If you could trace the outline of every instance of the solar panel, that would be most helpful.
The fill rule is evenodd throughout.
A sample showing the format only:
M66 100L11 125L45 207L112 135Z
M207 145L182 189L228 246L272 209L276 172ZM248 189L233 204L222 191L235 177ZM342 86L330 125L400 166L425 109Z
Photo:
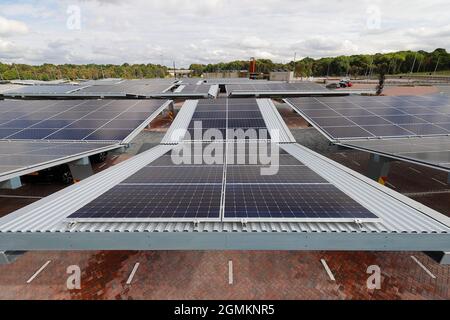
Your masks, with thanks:
M83 221L109 221L113 222L124 221L240 221L244 219L251 221L287 221L291 219L298 221L339 221L352 222L356 219L378 219L373 214L290 154L280 148L279 153L270 148L278 145L259 142L260 143L217 143L212 145L221 150L225 147L235 155L249 156L267 149L279 155L281 164L275 171L263 173L263 169L270 169L270 165L250 164L207 165L203 160L196 164L175 164L172 158L174 152L178 154L183 150L190 154L195 150L200 151L194 156L205 153L211 145L205 143L191 143L176 146L177 151L172 151L151 162L114 187L69 216L68 220ZM260 149L253 149L256 144ZM223 159L222 150L219 157Z
M72 162L75 155L89 153L94 154L96 150L112 149L114 145L99 143L79 143L39 142L12 141L0 141L0 182L6 174L11 174L11 172L18 172L18 176L22 170L29 170L43 165L47 163L47 167L51 166L49 163L66 159L72 156Z
M446 137L437 136L433 137L426 137L402 139L381 140L349 141L344 144L346 146L372 152L399 159L427 165L441 169L450 170L450 140Z
M212 219L216 220L220 219L220 209L222 184L182 185L183 184L172 185L125 185L119 184L77 211L68 217L70 219L113 219L111 220L124 219L131 221L134 219L141 221L146 220L189 220L200 219L205 220Z
M152 183L164 183L168 184L175 183L185 184L198 183L222 183L223 173L223 166L186 166L167 168L163 168L152 166L148 166L140 170L140 171L123 181L123 183L143 183L147 184Z
M317 220L363 219L376 218L373 214L334 186L332 185L300 185L278 184L274 185L262 184L227 184L226 191L224 219L238 221L242 219L252 219L261 221L270 220L286 221L290 219L298 220L303 219L310 221Z
M325 87L315 83L311 82L300 82L296 83L262 83L252 84L248 83L240 84L232 84L226 85L226 89L228 93L232 93L249 92L253 93L268 92L276 93L279 92L312 92L329 91Z
M376 96L364 96L300 98L292 98L285 100L309 121L328 135L333 140L343 139L393 137L450 135L450 104L449 97L438 95L431 96L417 97L410 96L400 97Z
M262 170L263 166L259 166L255 165L251 166L245 165L243 166L235 165L227 168L227 184L240 183L248 183L252 184L257 183L297 183L300 181L303 183L327 183L327 181L306 166L297 165L287 166L282 166L273 169L276 174L264 175Z
M47 101L43 100L37 101L23 101L19 103L10 100L0 101L0 139L8 139L57 140L114 140L121 141L129 136L167 102L162 100L115 100L87 101L71 100Z
M258 105L255 99L217 99L212 101L199 101L188 127L187 134L184 140L222 140L226 139L233 140L253 140L270 139L270 136ZM195 131L194 129L196 124L199 129Z
M12 89L3 93L8 96L31 95L50 94L65 94L78 89L82 88L81 86L71 85L34 85L30 86L25 86L18 88Z

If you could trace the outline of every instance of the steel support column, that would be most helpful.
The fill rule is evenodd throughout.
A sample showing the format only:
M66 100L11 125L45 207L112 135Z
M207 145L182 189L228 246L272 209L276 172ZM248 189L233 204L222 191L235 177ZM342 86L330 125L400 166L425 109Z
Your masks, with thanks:
M384 185L387 179L388 174L389 172L391 159L386 158L376 154L371 154L370 156L367 175L370 178Z

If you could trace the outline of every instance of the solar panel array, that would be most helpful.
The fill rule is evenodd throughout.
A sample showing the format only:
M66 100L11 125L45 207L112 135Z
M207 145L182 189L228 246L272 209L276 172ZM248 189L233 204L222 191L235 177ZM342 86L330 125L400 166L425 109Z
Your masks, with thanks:
M220 221L220 216L224 159L222 150L221 160L212 165L206 165L202 156L207 145L203 144L189 144L184 154L191 156L181 166L178 161L178 154L183 155L182 149L177 148L175 152L169 152L140 170L139 171L71 215L68 219L86 219L115 220L119 219L130 220L162 220L167 221L176 220L180 221L189 220L211 220ZM217 144L218 149L223 149L223 144ZM201 150L197 153L191 153L198 148ZM200 162L195 160L195 155L199 158Z
M156 94L160 94L170 88L174 85L174 79L144 79L142 80L126 80L119 82L115 84L107 85L93 85L82 89L74 93L74 95L84 95L107 96L124 96L128 95L149 96Z
M320 85L313 82L284 83L272 83L258 83L254 84L252 83L234 84L230 84L226 85L226 89L227 93L250 92L258 93L259 92L271 92L275 93L280 92L314 92L327 91L329 90Z
M25 86L21 88L10 90L3 94L8 97L18 97L22 96L35 97L43 96L56 97L60 96L69 98L74 97L126 97L127 95L134 96L146 96L158 95L168 90L174 86L175 79L152 79L130 80L106 79L104 80L90 81L76 85L69 85L65 84L59 85L41 85Z
M167 101L160 100L67 100L45 100L23 101L5 100L0 102L0 139L6 139L17 140L21 139L32 140L71 140L94 141L98 140L117 141L122 141L134 131Z
M360 96L338 97L319 97L291 98L285 100L290 104L303 116L326 134L333 140L349 139L382 138L446 135L450 135L450 104L449 97L444 95L435 95L433 96Z
M208 163L204 156L207 150L211 151L211 145L195 143L176 146L177 151L168 153L143 168L82 208L69 216L69 220L84 221L143 221L284 221L290 220L321 221L352 221L356 219L377 219L376 216L291 155L280 149L275 144L243 142L239 143L213 143L218 161ZM261 166L261 158L253 163L227 163L230 156L239 160L251 158L252 152L259 159L262 151L271 150L273 164L281 163L278 170L269 175L262 174L264 168L269 169L270 162L262 161L266 164ZM189 156L187 162L180 165L179 161L183 155L180 151L184 148ZM280 162L274 158L280 154ZM199 153L191 153L197 148Z
M377 153L391 157L399 158L403 160L411 161L429 165L443 169L450 170L450 140L448 137L436 136L434 137L418 137L405 139L375 140L368 140L348 141L343 145L350 147Z
M110 146L110 144L94 143L88 143L48 142L11 141L0 141L0 176L8 172L34 166L48 162L52 162L67 157L73 157L74 155L87 153Z
M270 135L259 108L256 99L216 99L214 100L200 100L188 126L187 133L185 140L193 140L197 141L202 140L206 141L213 140L249 140L270 139Z
M40 94L48 95L67 94L73 91L81 89L84 86L72 85L32 85L28 86L24 86L19 88L13 88L3 94L10 96L31 95L42 95Z

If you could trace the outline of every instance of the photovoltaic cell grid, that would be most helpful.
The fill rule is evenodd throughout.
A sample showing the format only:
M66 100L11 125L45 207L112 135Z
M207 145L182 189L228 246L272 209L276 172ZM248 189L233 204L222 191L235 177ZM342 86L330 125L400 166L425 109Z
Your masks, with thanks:
M251 140L270 139L270 135L257 103L255 99L215 99L217 100L199 101L188 128L188 133L185 140L222 140L226 137L227 140ZM205 133L211 134L205 137Z
M419 136L450 135L450 104L449 97L444 95L434 95L432 96L399 96L395 97L383 96L379 97L371 96L327 97L292 98L285 100L292 105L309 121L317 126L332 139L337 140L344 139L410 137Z
M316 92L327 91L329 90L320 85L313 82L300 82L298 83L259 83L253 84L249 83L237 84L230 84L226 85L226 89L227 93L240 92L251 92L255 93L262 92L271 92L275 93L280 92Z
M224 176L225 166L217 165L178 166L170 163L168 153L159 158L68 217L76 221L218 221L240 221L244 220L259 221L287 221L291 220L320 221L354 221L354 219L377 219L377 217L302 163L282 150L279 156L288 159L287 163L279 166L277 171L270 175L261 175L261 169L269 166L253 165L228 165ZM248 144L244 148L233 152L234 154L254 152ZM236 143L229 143L227 147L236 147ZM207 144L200 144L203 151Z
M87 153L110 146L109 144L95 143L70 143L48 142L34 142L12 141L0 141L0 176L8 172L17 170L42 164L47 162L51 162L78 154Z
M119 184L71 215L68 219L123 219L127 221L138 220L173 220L220 219L221 190L222 184L207 184L187 185L183 184L161 185L133 185Z
M146 96L150 96L153 94L160 94L169 88L174 84L168 83L160 83L156 82L152 83L145 83L138 80L130 80L112 85L94 85L80 90L74 93L74 95L79 95L120 96L133 95Z
M376 219L376 216L332 185L326 184L319 185L307 184L299 184L295 185L285 184L270 185L268 184L227 184L226 190L225 211L225 220L239 221L241 219L267 221L274 220L283 221L303 219L311 221L318 220L363 219Z
M79 89L83 88L83 86L73 85L31 85L29 86L24 86L20 88L15 88L6 92L5 91L5 95L29 95L50 94L66 94Z
M434 137L428 137L401 139L379 140L371 140L349 141L345 143L345 146L366 150L397 158L429 165L443 169L450 170L450 141L448 137L436 136Z
M105 81L105 83L101 83L101 81L91 81L77 85L41 85L27 86L5 92L5 96L38 96L42 95L53 96L79 96L84 97L93 96L104 97L102 96L121 97L128 95L149 96L163 93L174 85L175 79L142 79L140 80L123 80Z
M121 141L128 136L166 102L161 100L69 100L55 101L57 100L16 101L6 100L0 102L0 139L53 140L74 140L95 141L100 140Z

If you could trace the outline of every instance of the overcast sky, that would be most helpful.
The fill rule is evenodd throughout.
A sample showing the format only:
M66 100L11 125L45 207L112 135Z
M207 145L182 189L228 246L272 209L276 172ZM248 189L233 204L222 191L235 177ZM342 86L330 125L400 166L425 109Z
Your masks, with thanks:
M178 66L186 67L193 63L211 63L254 57L271 59L278 62L287 62L293 59L295 51L298 58L309 56L313 57L334 56L344 54L371 53L410 49L432 50L438 47L450 49L450 1L429 0L425 1L339 0L330 1L306 0L100 0L67 1L63 0L22 1L0 0L0 62L10 62L40 64L45 62L52 63L163 63L170 66L174 59Z

